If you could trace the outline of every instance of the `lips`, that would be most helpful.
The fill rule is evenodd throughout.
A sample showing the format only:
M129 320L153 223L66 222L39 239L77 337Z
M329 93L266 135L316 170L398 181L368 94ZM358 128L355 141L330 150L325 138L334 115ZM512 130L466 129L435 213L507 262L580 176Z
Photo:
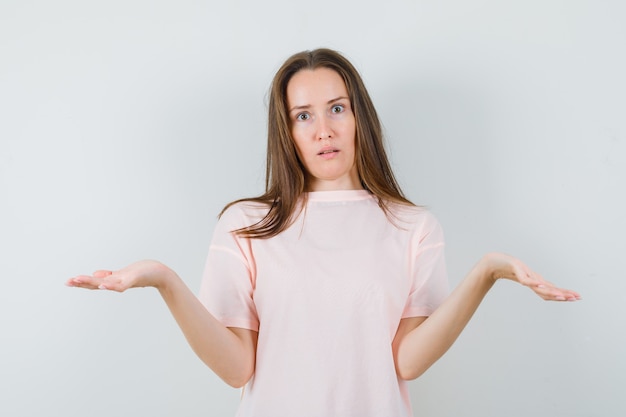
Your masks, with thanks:
M335 148L327 147L329 148L324 148L316 155L328 155L332 154L340 152L339 151L339 150Z

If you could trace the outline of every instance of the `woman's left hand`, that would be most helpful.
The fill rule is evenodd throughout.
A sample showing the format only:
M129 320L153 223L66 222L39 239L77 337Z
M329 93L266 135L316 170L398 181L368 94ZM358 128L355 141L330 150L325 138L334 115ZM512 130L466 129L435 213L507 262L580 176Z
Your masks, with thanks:
M557 287L553 284L547 281L539 274L533 271L526 265L518 259L508 255L500 253L489 253L482 258L478 266L486 268L488 274L494 281L501 278L509 279L517 282L531 289L544 300L559 301L576 301L581 299L581 295L574 291Z

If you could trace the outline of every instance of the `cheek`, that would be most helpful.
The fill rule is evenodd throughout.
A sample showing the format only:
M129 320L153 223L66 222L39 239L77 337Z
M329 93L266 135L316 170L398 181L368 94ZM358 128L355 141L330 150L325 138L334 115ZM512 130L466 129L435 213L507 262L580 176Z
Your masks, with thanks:
M296 127L291 130L291 135L293 140L296 145L301 151L305 151L307 149L312 149L316 146L316 142L314 139L315 135L315 131L311 126L305 125L301 125Z
M356 151L357 144L356 135L356 127L354 123L350 128L347 129L346 135L350 137L351 138L350 142L354 151Z
M301 135L294 131L292 131L292 140L295 147L299 154L301 154L303 149L304 142L302 139Z
M350 137L354 139L355 141L356 135L356 121L354 117L353 115L348 122L344 125L343 133L346 137Z
M297 143L304 144L307 136L307 128L301 124L293 127L290 130L292 138L296 144Z
M293 143L299 160L304 164L308 164L306 160L307 156L310 152L307 152L307 145L306 147L307 142L304 138L302 134L292 130L291 134Z

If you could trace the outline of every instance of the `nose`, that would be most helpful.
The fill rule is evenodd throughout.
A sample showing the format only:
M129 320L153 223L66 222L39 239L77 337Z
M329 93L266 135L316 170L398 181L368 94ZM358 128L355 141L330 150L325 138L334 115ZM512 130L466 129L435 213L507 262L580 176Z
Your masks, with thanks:
M326 117L323 116L318 118L317 134L316 135L318 140L330 139L333 137L333 133L332 128L330 122Z

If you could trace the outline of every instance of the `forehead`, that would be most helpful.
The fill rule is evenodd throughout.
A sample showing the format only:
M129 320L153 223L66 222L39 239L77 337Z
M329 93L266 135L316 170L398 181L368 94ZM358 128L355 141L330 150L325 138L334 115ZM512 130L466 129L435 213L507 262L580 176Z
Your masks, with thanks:
M287 101L288 107L312 105L322 103L326 103L330 100L341 97L348 97L348 91L342 77L335 71L331 69L322 67L313 70L307 69L299 71L292 76L287 86Z

